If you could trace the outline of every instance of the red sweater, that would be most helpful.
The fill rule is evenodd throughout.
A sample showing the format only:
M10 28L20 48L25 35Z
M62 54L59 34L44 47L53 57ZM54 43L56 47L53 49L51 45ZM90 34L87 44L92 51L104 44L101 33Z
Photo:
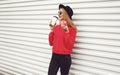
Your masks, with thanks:
M53 32L50 32L49 35L49 43L52 47L53 45L52 49L53 53L62 54L71 54L72 52L73 47L75 42L76 34L76 29L72 27L68 27L69 31L70 32L65 32L60 25L58 25L54 28Z

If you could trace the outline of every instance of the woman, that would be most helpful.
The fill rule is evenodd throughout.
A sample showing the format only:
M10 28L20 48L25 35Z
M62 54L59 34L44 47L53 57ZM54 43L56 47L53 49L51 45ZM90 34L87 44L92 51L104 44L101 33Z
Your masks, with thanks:
M59 10L58 14L60 23L59 25L52 25L50 21L50 26L51 32L49 34L49 43L52 47L53 45L52 50L52 56L51 61L49 67L48 75L56 75L58 71L59 67L60 69L61 75L68 75L69 73L70 68L71 64L71 55L69 55L73 52L72 51L75 41L77 28L76 27L72 21L73 10L68 6L65 6L62 4L59 5Z

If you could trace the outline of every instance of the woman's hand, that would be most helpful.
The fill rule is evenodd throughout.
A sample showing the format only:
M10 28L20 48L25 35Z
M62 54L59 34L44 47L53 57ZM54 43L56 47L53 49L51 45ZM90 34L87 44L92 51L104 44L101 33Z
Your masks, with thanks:
M62 29L66 32L69 32L68 26L66 21L65 20L61 20L63 21L60 21Z
M49 26L50 26L50 30L53 31L53 30L55 26L56 25L52 25L51 20Z

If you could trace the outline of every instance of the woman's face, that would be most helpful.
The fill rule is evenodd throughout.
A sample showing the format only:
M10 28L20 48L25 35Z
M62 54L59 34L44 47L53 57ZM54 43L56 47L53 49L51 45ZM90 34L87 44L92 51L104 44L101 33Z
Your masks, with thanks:
M62 20L64 19L63 12L64 9L60 8L59 12L58 13L59 19Z

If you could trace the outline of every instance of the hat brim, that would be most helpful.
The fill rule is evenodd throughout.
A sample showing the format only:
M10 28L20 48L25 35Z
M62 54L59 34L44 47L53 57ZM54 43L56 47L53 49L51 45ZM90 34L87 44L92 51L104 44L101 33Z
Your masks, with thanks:
M62 8L66 9L66 7L62 4L60 4L59 7L59 9Z

